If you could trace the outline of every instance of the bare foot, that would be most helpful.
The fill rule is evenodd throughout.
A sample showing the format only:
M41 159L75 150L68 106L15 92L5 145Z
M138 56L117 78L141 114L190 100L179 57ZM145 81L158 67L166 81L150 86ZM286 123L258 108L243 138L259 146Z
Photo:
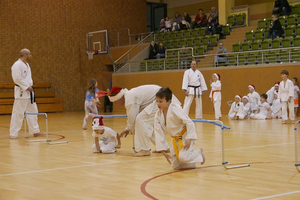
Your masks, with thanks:
M295 124L295 122L296 121L292 120L292 124Z
M151 152L153 153L161 153L161 151L154 150L154 151ZM166 153L170 153L170 149L169 149L164 152Z
M203 158L203 162L201 162L201 164L202 166L205 162L205 157L203 151L202 147L201 149L200 147L201 154Z
M82 127L83 130L87 130L87 127L83 126L85 127Z
M116 147L117 149L121 148L121 145L117 145Z
M39 133L34 133L33 136L35 137L47 135L46 134L41 132Z
M282 124L286 124L286 120L285 122L283 119Z
M17 136L10 136L10 139L17 139Z
M150 156L150 151L140 150L142 151L140 151L137 153L132 154L132 157L139 157L146 156Z

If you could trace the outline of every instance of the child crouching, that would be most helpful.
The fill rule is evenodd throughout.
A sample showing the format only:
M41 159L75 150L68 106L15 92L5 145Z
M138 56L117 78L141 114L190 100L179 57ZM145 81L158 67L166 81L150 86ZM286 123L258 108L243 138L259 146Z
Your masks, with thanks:
M116 152L116 148L120 148L121 147L121 143L119 134L115 131L110 128L103 125L103 120L102 122L103 117L94 117L93 120L92 126L93 132L92 137L93 135L94 139L95 142L92 147L93 149L94 150L99 153L107 153L107 154ZM100 138L100 142L99 140Z
M167 87L163 87L156 93L156 99L157 105L159 109L156 114L154 120L154 128L156 147L156 151L161 151L167 160L172 165L174 169L186 169L195 168L197 163L205 164L205 159L202 148L197 149L193 149L197 139L197 137L194 123L183 111L180 105L172 102L172 91ZM166 140L165 132L169 133L173 139L172 138L171 148ZM166 151L170 148L171 155L167 154Z

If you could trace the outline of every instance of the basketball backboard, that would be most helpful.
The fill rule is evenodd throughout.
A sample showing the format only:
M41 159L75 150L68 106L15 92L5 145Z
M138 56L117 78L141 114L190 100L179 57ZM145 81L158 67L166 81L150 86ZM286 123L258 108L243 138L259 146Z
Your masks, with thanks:
M87 42L87 46L86 50L88 54L88 51L95 51L95 54L107 54L109 50L108 37L108 31L106 30L102 30L100 31L96 31L87 33L86 38Z

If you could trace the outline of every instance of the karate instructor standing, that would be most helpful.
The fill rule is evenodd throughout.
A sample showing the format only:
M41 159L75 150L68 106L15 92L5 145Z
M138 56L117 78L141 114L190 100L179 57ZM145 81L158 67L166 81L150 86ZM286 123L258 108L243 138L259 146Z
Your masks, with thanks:
M31 70L28 62L31 58L31 52L27 49L22 49L20 52L20 58L15 62L11 68L12 72L12 77L15 84L14 91L14 98L15 98L12 112L10 128L10 138L15 140L18 136L18 133L22 126L24 116L24 112L38 113L37 104L36 106L34 91L32 86L33 82L31 75ZM34 135L36 137L45 134L40 132L39 126L37 120L37 115L29 115L26 117L29 129L29 133Z

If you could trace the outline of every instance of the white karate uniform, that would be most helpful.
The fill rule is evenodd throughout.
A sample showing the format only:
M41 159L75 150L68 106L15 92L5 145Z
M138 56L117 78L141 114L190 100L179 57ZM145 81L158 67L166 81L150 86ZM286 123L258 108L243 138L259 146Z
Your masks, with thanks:
M245 106L242 102L241 105L241 107L238 112L237 115L239 118L240 119L244 119L248 118L250 110L250 104L248 101Z
M284 81L281 81L279 86L278 99L281 99L282 107L282 120L284 121L288 119L287 114L287 105L289 108L289 116L290 120L295 120L294 109L294 99L293 101L294 93L294 86L292 81L288 79L287 80L284 86ZM293 97L292 98L291 102L288 102L289 97Z
M172 136L178 136L186 126L187 130L182 136L182 141L184 146L186 138L192 140L189 150L182 149L179 151L178 160L174 149L172 140L171 145L170 151L171 155L171 159L172 165L174 169L182 169L195 167L197 162L203 162L203 158L201 154L201 149L193 149L197 139L197 137L194 123L192 121L184 112L180 105L177 104L172 102L169 106L165 121L164 115L162 110L160 110L156 113L154 121L154 127L156 146L156 150L160 151L169 149L168 143L166 140L165 132ZM177 143L178 150L179 150L178 141Z
M15 84L19 86L14 86L14 99L15 97L12 113L10 127L10 137L17 137L22 125L24 117L24 112L37 113L38 111L36 103L31 103L30 92L26 89L33 85L33 81L31 75L31 71L30 67L28 63L25 63L20 59L15 62L11 68L12 72L12 77ZM26 118L28 125L30 134L36 133L40 132L39 126L37 120L37 115L27 115ZM32 92L33 97L35 92Z
M231 106L230 110L228 114L228 116L230 119L234 119L237 114L241 112L242 106L242 102L237 103L234 101Z
M269 113L268 108L270 108L270 107L269 103L265 102L263 104L262 102L259 106L259 113L255 114L253 114L255 113L251 114L251 118L252 117L255 119L266 119Z
M155 143L153 125L154 127L154 117L158 109L156 102L156 94L161 87L157 85L143 85L138 87L137 87L125 92L124 96L125 98L125 105L127 116L127 125L126 129L130 132L134 133L135 145L135 150L143 150L150 151L150 146L149 139L154 145ZM180 104L179 100L173 95L171 100Z
M116 145L118 144L117 139L117 132L110 128L105 126L103 126L104 130L104 133L102 134L97 134L93 131L92 137L97 137L100 139L99 143L100 149L102 152L103 153L107 153L107 154L111 153L115 153L116 151ZM92 148L95 151L97 151L95 143L94 145L93 143Z
M192 69L187 69L189 70L186 70L183 77L182 88L184 90L188 91L189 95L185 97L184 105L183 109L186 115L189 115L190 106L195 96L194 97L195 92L193 87L188 87L189 85L194 86L201 86L198 88L196 88L196 97L195 99L196 103L195 114L195 118L200 119L202 119L202 98L201 100L202 91L206 91L207 90L207 86L206 85L205 80L201 72L198 70L193 71Z
M275 117L281 118L282 116L282 110L281 112L282 104L280 103L280 99L276 98L278 99L274 99L271 107L272 112L271 117L273 118L277 118Z
M267 102L271 105L273 103L274 99L275 86L274 88L273 86L270 90L268 90L266 94L267 94L268 98L267 97Z
M257 110L259 106L260 102L260 96L257 92L253 91L253 93L248 93L247 97L248 96L249 97L250 107L251 112L253 112Z
M212 100L214 105L215 115L215 119L220 119L218 118L222 117L221 110L221 83L218 79L216 82L212 82L211 85L211 91L209 96ZM213 90L214 91L215 91L213 95L212 97Z

